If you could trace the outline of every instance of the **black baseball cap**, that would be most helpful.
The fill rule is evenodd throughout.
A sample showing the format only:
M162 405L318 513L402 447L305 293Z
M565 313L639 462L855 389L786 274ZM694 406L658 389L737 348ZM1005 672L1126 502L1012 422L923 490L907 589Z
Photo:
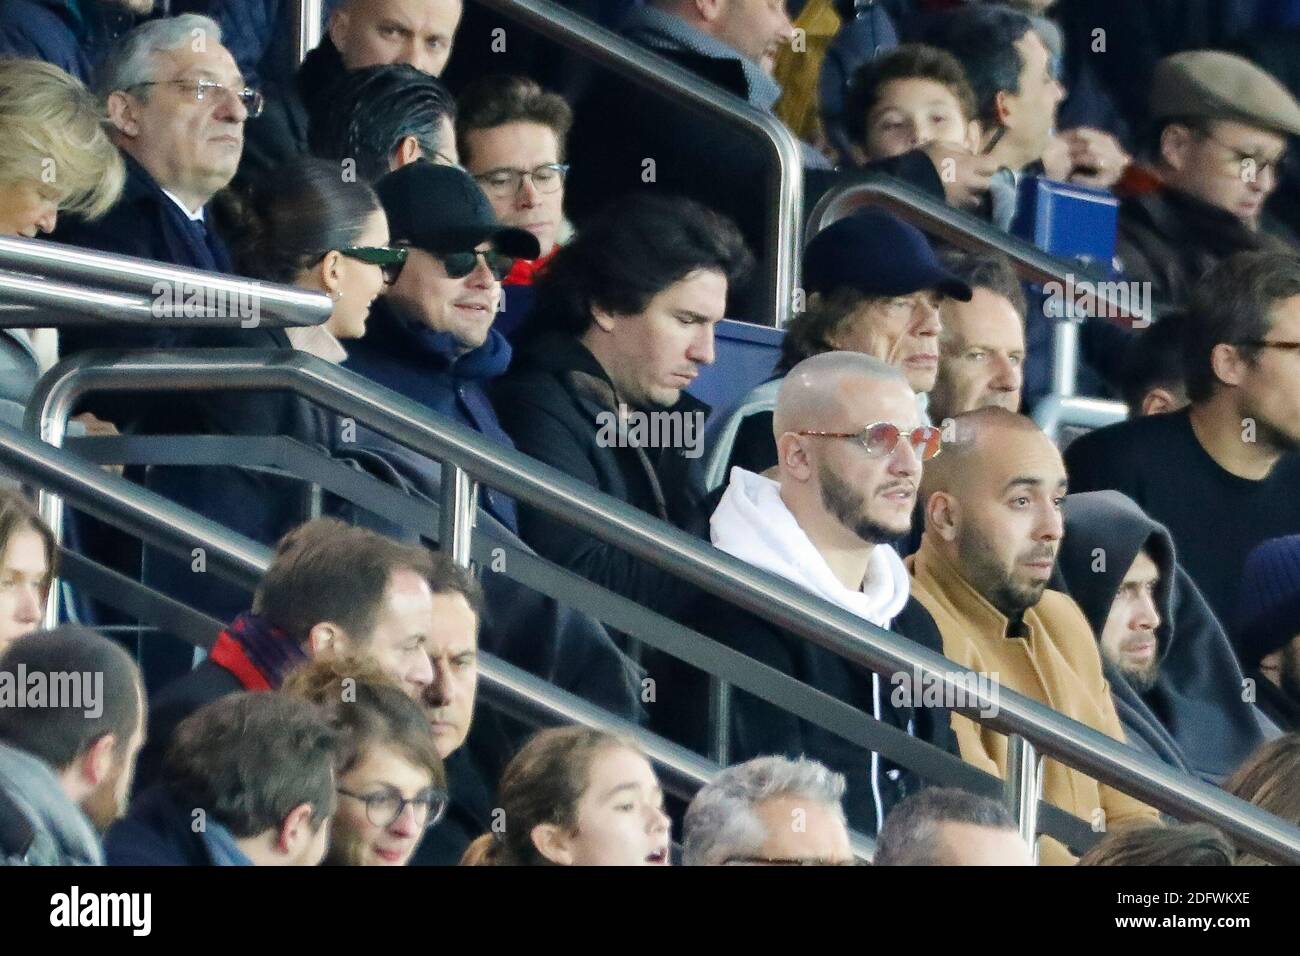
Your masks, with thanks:
M533 234L524 229L502 225L497 218L489 200L475 180L461 168L418 161L384 175L374 186L387 216L392 243L404 242L439 256L472 250L484 241L491 241L497 251L513 258L531 260L540 257L540 244Z
M972 298L972 288L940 264L924 234L918 229L881 210L867 209L838 220L818 233L806 246L803 258L803 285L806 291L827 294L841 287L849 287L871 296L899 296L932 289L958 301L967 302Z

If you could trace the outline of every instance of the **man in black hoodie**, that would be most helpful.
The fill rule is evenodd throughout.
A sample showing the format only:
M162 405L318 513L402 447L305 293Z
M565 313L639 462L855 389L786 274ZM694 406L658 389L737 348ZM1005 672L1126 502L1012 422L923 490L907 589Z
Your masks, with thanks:
M308 124L312 103L328 96L330 88L345 72L377 65L404 63L437 77L445 68L463 10L462 0L343 0L330 15L327 36L307 55L292 82L270 90L264 115L248 126L246 146L238 177L243 182L308 151Z
M1223 630L1189 577L1178 565L1173 541L1167 530L1120 492L1104 491L1068 495L1064 503L1066 530L1057 565L1067 590L1084 612L1099 641L1106 675L1128 742L1179 768L1216 783L1231 773L1269 735L1257 709L1243 699L1243 676Z

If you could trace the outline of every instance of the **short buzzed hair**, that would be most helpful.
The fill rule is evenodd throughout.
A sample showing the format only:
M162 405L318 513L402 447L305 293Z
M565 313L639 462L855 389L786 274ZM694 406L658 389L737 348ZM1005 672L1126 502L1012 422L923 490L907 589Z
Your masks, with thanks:
M40 758L56 770L65 770L98 739L113 734L120 753L139 725L143 695L140 673L135 663L122 647L89 629L74 625L65 625L53 630L34 633L10 644L0 659L0 671L27 675L44 674L50 691L71 675L79 675L83 690L81 701L58 700L59 706L0 707L0 741ZM86 697L86 684L93 676L99 714L90 717L90 702Z
M767 839L766 828L755 812L755 807L769 800L793 796L832 806L843 823L842 800L846 785L844 777L815 761L803 758L794 761L777 755L758 758L727 768L697 792L686 811L683 828L684 865L719 865L733 857L753 856Z
M1016 826L1006 807L995 800L955 788L927 788L903 800L887 816L877 838L873 866L927 866L949 865L948 850L942 835L942 827L946 824L961 824L991 829L1015 831Z
M926 463L921 482L922 501L926 502L934 492L951 492L961 484L960 479L976 471L987 444L985 436L994 429L1006 429L1022 432L1033 432L1047 439L1040 428L1028 417L997 406L987 406L961 413L944 422L944 441L942 453ZM953 435L947 434L950 427Z
M831 351L812 356L798 363L786 374L779 389L773 421L774 433L778 437L790 428L786 427L792 419L797 421L823 416L827 397L833 395L845 380L865 378L898 382L911 392L906 378L900 370L882 360L861 352L843 351Z

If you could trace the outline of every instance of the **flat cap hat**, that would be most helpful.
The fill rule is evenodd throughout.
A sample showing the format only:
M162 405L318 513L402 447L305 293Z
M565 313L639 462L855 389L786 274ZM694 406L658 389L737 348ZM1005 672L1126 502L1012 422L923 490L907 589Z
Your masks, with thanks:
M1231 53L1209 50L1196 50L1178 53L1164 58L1156 65L1150 98L1151 116L1157 120L1168 118L1193 118L1234 120L1268 130L1300 135L1300 105L1288 90L1269 73L1249 60Z

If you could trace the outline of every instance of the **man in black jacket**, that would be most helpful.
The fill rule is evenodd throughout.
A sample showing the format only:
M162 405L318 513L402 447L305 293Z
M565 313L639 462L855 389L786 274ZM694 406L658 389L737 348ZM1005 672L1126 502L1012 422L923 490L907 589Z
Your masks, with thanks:
M686 459L700 455L706 406L684 392L702 366L714 362L713 328L724 316L728 293L749 269L751 259L735 227L723 217L689 201L640 194L614 206L556 254L539 285L529 336L518 347L512 367L498 382L492 396L500 422L520 450L655 517L688 526L692 520L690 505L683 498ZM668 614L681 607L685 592L676 578L545 514L540 509L519 506L520 535L543 556L644 605Z
M96 75L95 89L106 101L112 138L126 158L128 177L121 199L107 214L93 222L69 219L55 232L54 239L95 250L150 259L179 266L216 272L231 272L230 251L211 228L208 206L213 196L230 183L242 155L245 121L260 110L261 96L248 89L230 53L220 43L220 28L208 18L190 14L144 23L116 41ZM64 355L87 348L176 346L185 344L180 334L161 327L110 331L98 326L84 330L67 330L61 342ZM228 345L254 345L266 338L265 329L236 329ZM184 301L185 289L169 291Z
M1175 767L1220 783L1267 738L1258 710L1243 699L1244 679L1226 635L1194 585L1178 565L1174 544L1168 532L1119 491L1068 494L1064 506L1066 528L1057 566L1068 591L1086 615L1099 642L1104 669L1128 740Z
M308 151L309 116L328 107L331 86L347 71L384 64L405 63L435 77L441 74L447 62L463 10L462 0L342 0L330 14L327 36L307 55L292 82L271 89L266 113L258 122L250 124L248 149L240 169L241 181L254 177Z
M1152 153L1162 186L1153 192L1124 199L1120 212L1117 254L1128 277L1152 284L1151 296L1160 304L1183 308L1197 279L1213 265L1238 251L1284 247L1284 239L1270 234L1270 225L1261 215L1266 200L1278 184L1287 135L1300 134L1300 103L1271 75L1244 58L1220 51L1194 50L1167 57L1157 65L1149 102L1153 122Z
M1064 454L1072 491L1112 489L1123 492L1171 533L1182 565L1220 621L1232 621L1247 552L1267 538L1300 532L1300 497L1294 493L1300 474L1300 354L1300 257L1286 253L1244 251L1220 263L1198 283L1183 321L1184 374L1190 405L1181 411L1137 418L1091 432L1072 442Z
M911 596L908 572L889 542L908 533L924 460L939 450L939 429L923 426L906 377L886 363L861 353L828 352L803 361L787 375L779 396L773 428L780 456L775 480L737 468L710 524L713 545L735 557L780 576L874 625L896 632L940 654L943 642L931 615ZM913 706L897 704L898 678L867 671L726 601L708 596L697 607L696 629L883 722L956 754L947 708ZM918 782L878 754L866 752L830 732L752 695L737 691L732 702L732 759L743 760L763 754L808 755L847 777L846 812L855 828L877 832L889 808Z

